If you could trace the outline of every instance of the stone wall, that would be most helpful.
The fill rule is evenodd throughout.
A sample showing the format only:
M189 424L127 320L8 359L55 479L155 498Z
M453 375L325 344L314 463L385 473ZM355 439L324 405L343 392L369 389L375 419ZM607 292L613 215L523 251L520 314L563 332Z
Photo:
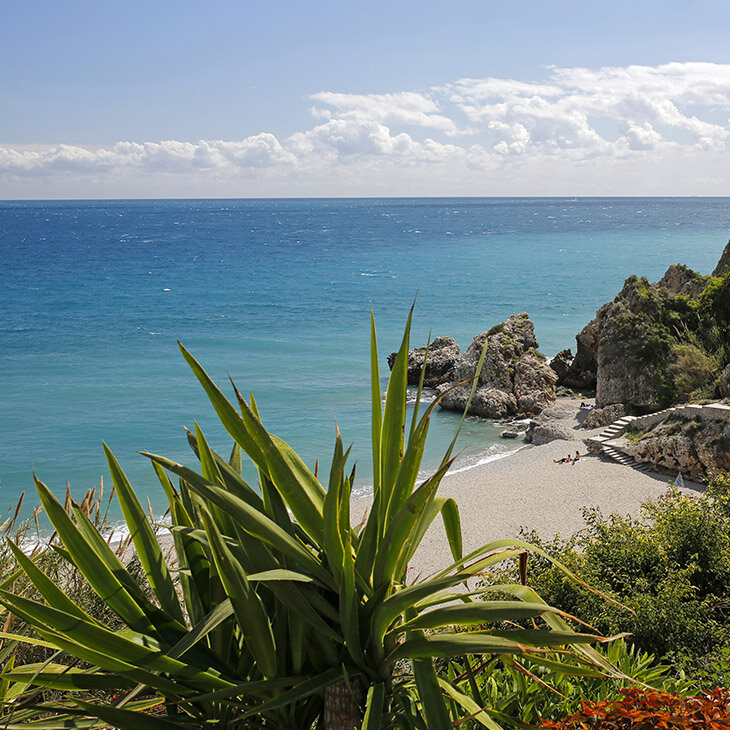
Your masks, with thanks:
M687 405L674 407L653 413L637 417L631 421L630 429L645 429L653 426L670 416L678 417L684 419L698 419L702 421L717 420L730 422L730 406L718 403L703 405Z
M653 468L675 473L680 472L696 481L706 480L717 473L730 471L730 406L718 403L705 405L686 405L632 420L629 429L648 429L637 441L621 439L614 447L642 463L651 464Z

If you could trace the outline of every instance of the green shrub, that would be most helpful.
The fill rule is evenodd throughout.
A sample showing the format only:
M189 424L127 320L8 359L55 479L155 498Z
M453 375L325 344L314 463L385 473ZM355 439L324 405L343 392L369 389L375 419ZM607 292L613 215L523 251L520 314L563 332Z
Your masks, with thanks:
M602 336L609 337L619 350L618 356L640 363L652 364L659 362L665 362L669 357L675 341L666 327L656 321L646 314L635 314L629 311L625 311L610 319Z
M697 300L696 309L700 319L698 333L708 350L717 354L723 367L730 362L730 269L721 277L713 277Z
M69 715L48 710L44 703L60 701L69 689L80 699L87 700L108 696L112 689L115 693L126 686L123 681L88 676L88 667L77 659L59 651L53 644L42 639L28 622L8 612L4 606L0 608L2 627L0 634L0 720L1 727L30 726L42 728L47 720L54 727L76 727L76 720ZM22 570L18 570L16 545L20 545L46 577L95 621L103 622L112 630L122 630L125 624L92 589L81 572L64 557L62 545L55 535L48 544L48 536L43 534L38 519L42 509L35 507L32 519L17 522L24 498L23 493L15 506L15 512L0 528L0 588L12 591L13 595L36 601L42 599L42 593ZM65 508L68 514L77 508L95 528L112 537L107 520L113 492L104 500L103 483L99 487L87 491L80 504L74 503L67 488ZM115 555L125 559L127 572L138 581L143 574L139 558L128 548L129 540L116 540ZM148 703L131 701L131 707L143 707ZM82 721L79 726L90 727L89 721Z
M715 358L706 354L703 350L693 344L680 344L673 347L674 361L670 368L678 401L683 402L710 397L714 388L714 382L719 372L719 364Z
M586 528L568 540L541 541L534 533L525 536L556 557L589 584L611 596L629 610L608 602L568 581L541 557L531 556L528 583L551 604L580 617L602 632L612 634L623 631L630 632L637 647L705 679L713 677L713 666L730 646L730 617L726 608L730 599L730 494L728 476L713 481L706 495L690 497L672 491L659 501L644 505L641 520L614 516L605 518L595 511L585 511Z

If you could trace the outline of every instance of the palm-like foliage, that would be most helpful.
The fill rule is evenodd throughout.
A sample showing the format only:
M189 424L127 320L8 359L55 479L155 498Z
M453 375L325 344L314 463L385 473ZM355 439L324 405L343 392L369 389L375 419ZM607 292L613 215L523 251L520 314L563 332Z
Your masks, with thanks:
M111 476L149 585L141 588L79 508L70 517L44 484L36 482L41 501L64 546L55 548L76 567L128 628L113 632L63 594L21 551L15 550L18 562L46 601L42 604L0 590L0 602L35 628L40 638L90 665L81 676L53 669L32 680L49 688L114 679L124 696L112 704L78 702L58 708L125 728L218 727L222 728L335 726L324 705L337 694L353 700L344 727L360 721L358 702L367 706L362 727L448 727L455 713L464 712L486 727L497 727L489 712L435 674L433 658L465 654L532 654L569 643L587 663L601 661L588 645L598 637L572 631L560 613L522 585L482 588L479 602L464 590L468 579L504 559L524 554L531 546L518 540L498 540L462 557L458 505L437 496L437 488L452 462L453 440L437 472L418 485L418 474L433 406L419 419L417 406L406 438L406 391L410 316L382 406L374 323L371 340L374 500L363 526L351 526L350 497L354 477L338 431L326 486L287 444L264 428L253 397L248 403L235 387L232 404L182 345L181 351L235 444L228 460L212 451L198 425L188 439L202 466L199 473L164 457L147 452L169 500L177 567L168 566L154 531L115 457L105 445ZM427 529L440 512L453 553L453 563L437 574L409 584L406 570ZM130 705L152 692L166 711L143 715ZM258 491L241 477L242 452L258 467ZM532 619L529 630L509 622Z

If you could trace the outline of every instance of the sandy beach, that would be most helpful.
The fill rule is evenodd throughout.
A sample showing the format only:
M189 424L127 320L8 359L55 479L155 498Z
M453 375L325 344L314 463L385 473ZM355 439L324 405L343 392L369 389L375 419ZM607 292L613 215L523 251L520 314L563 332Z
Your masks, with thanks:
M454 498L460 507L464 555L491 540L518 536L521 527L533 529L546 538L559 534L566 537L584 527L582 508L598 508L603 514L638 515L642 503L656 499L666 492L672 477L666 474L643 473L603 457L588 454L581 439L599 432L580 429L578 422L582 413L577 398L571 401L563 399L560 405L567 410L578 440L558 440L539 446L525 446L515 453L473 468L447 475L441 485L438 496ZM426 576L449 565L452 561L442 522L438 517L427 533L412 562L414 575ZM580 450L581 460L568 464L553 461L574 453ZM369 505L364 501L354 506L353 514L361 514ZM685 480L687 494L701 488Z

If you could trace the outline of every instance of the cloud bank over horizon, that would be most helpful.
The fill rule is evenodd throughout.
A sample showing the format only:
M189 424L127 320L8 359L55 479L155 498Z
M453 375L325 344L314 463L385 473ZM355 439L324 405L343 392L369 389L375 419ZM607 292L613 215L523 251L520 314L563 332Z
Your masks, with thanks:
M281 139L267 131L238 140L165 141L147 142L121 141L111 146L0 144L0 197L195 196L348 195L444 195L675 194L730 195L730 64L691 62L647 66L550 68L540 83L506 78L465 78L437 87L393 93L355 94L320 91L309 96L313 125Z

